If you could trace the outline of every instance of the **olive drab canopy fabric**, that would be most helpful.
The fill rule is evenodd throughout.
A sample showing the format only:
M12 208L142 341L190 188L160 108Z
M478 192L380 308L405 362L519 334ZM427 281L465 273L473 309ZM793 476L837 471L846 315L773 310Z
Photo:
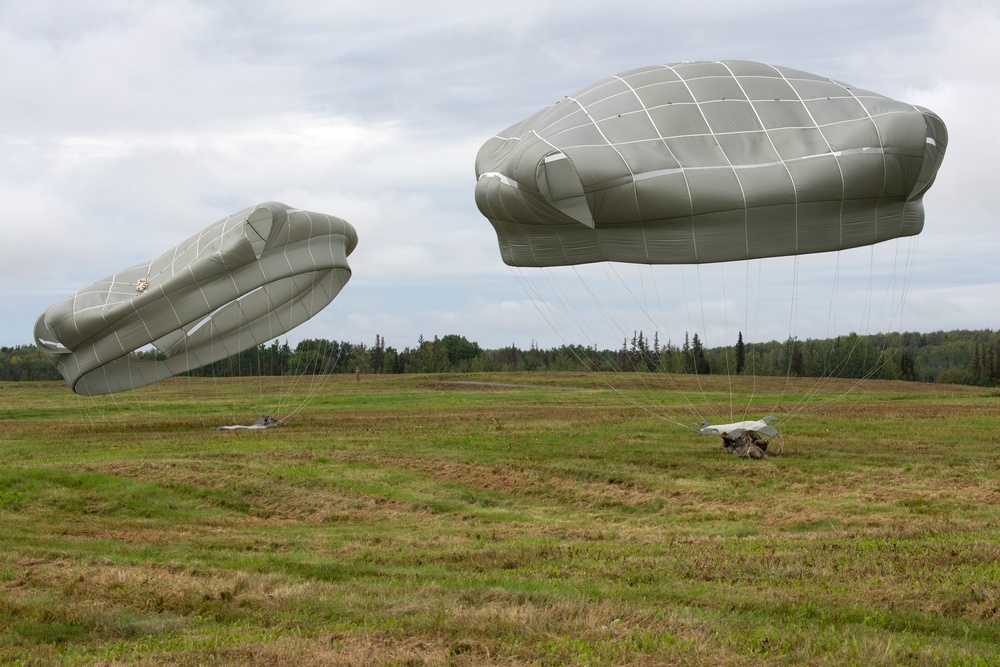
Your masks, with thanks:
M48 356L75 392L88 395L112 393L144 386L173 375L209 364L273 339L309 319L331 302L352 275L346 259L358 242L353 226L334 216L294 209L271 201L241 211L219 221L148 263L139 264L103 279L50 307L38 318L35 328L36 345ZM151 345L161 354L155 359L131 353Z
M788 68L743 61L682 62L633 70L593 83L507 129L483 144L476 159L476 203L496 229L504 262L517 266L551 266L606 261L658 264L702 263L820 252L856 247L919 233L923 225L922 196L933 181L947 146L947 128L931 111L823 77Z

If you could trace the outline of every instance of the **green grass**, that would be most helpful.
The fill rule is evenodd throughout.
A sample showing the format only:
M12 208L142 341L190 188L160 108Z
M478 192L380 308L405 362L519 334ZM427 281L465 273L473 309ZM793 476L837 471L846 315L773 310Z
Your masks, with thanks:
M334 378L319 387L279 380L250 381L176 379L119 397L83 399L56 383L0 384L0 664L517 665L724 664L988 665L1000 663L1000 485L996 397L989 390L900 383L867 383L845 396L846 383L728 380L574 374ZM718 441L681 428L708 413L717 423L752 399L750 418L773 412L782 418L781 455L753 462L727 456ZM220 432L210 426L251 420L272 407L276 395L287 409L305 407L286 427L260 432Z

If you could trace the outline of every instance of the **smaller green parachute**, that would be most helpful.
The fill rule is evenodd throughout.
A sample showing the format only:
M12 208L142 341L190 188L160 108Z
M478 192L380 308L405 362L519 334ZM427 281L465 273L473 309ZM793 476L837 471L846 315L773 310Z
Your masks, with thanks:
M48 308L37 320L34 333L37 346L50 359L74 391L86 395L108 394L138 388L228 357L282 335L315 315L333 300L351 277L347 257L357 245L357 235L351 224L331 215L298 210L276 202L266 202L226 217L149 262L130 267L94 283ZM160 360L132 354L151 345L161 354Z

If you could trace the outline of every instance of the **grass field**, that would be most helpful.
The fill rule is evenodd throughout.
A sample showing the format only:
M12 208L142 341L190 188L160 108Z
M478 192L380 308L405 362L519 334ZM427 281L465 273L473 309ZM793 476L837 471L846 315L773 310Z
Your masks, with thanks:
M729 405L728 381L696 391L651 388L630 378L524 373L520 375L333 377L288 426L256 432L223 432L209 427L233 422L240 381L175 379L115 402L81 398L58 383L0 384L0 664L141 665L759 665L1000 665L1000 399L993 390L871 381L837 402L843 386L832 383L785 422L780 455L754 462L726 455L718 438L699 437L656 416L657 410L685 415L684 398ZM773 409L780 415L816 384L755 386L753 418ZM746 404L750 385L736 384L734 404ZM303 399L274 379L295 406ZM267 381L254 383L258 396L272 391Z

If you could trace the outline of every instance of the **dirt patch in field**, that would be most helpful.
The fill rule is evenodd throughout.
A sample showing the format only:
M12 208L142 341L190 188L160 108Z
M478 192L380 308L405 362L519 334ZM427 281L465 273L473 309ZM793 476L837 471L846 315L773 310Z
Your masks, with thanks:
M488 389L553 389L549 386L496 382L443 380L433 383L429 383L428 386L436 387L435 386L451 388Z
M248 464L192 461L151 463L119 461L84 465L74 467L161 486L165 493L191 499L198 503L196 509L214 509L226 512L228 526L234 520L247 523L273 522L350 523L392 519L405 515L427 513L421 505L316 483L304 485L280 481ZM219 521L204 513L197 522L201 526ZM209 491L203 494L191 489Z
M609 478L604 482L564 477L546 471L529 469L506 463L482 465L461 462L392 457L359 457L351 454L345 460L363 460L381 466L391 466L415 471L438 481L449 482L510 496L535 498L568 504L577 508L588 508L618 506L642 506L652 504L669 495L655 490L642 488L634 483Z

